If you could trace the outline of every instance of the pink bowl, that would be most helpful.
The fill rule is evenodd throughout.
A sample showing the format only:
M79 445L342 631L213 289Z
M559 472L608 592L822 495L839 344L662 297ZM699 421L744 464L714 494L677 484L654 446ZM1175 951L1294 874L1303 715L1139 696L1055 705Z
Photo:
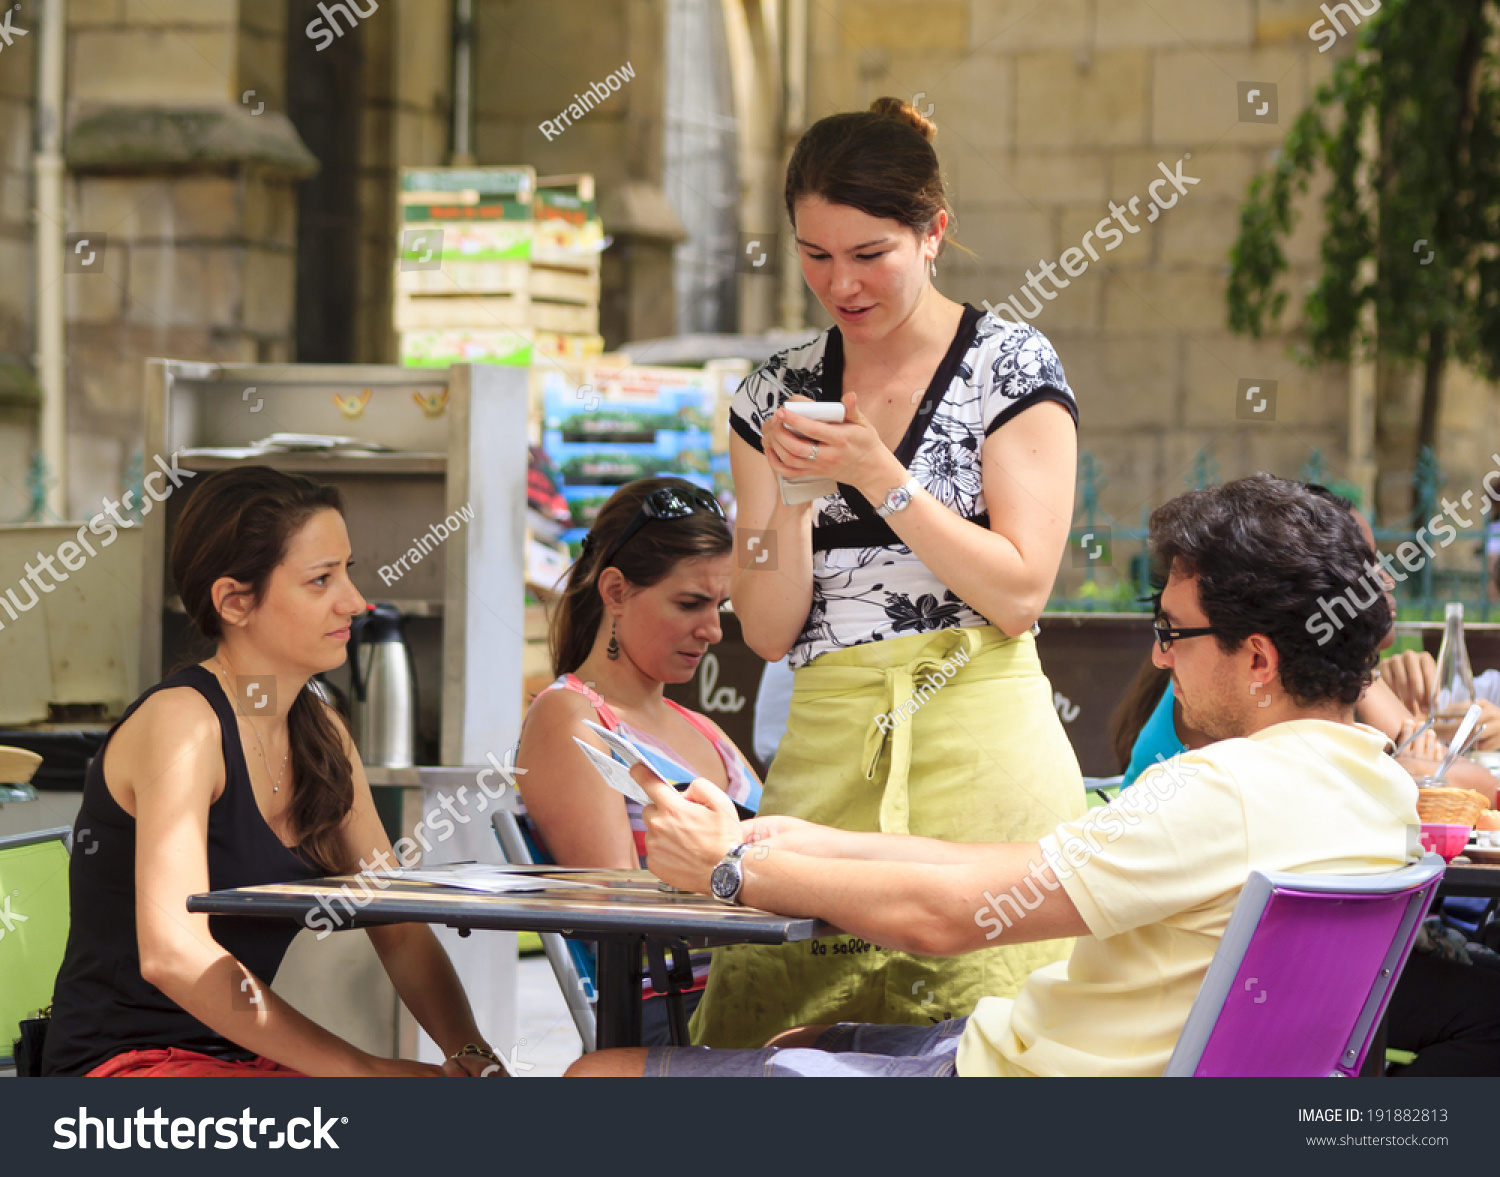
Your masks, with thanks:
M1420 841L1424 848L1442 856L1446 861L1450 861L1463 852L1467 845L1471 827L1463 824L1433 823L1421 823Z

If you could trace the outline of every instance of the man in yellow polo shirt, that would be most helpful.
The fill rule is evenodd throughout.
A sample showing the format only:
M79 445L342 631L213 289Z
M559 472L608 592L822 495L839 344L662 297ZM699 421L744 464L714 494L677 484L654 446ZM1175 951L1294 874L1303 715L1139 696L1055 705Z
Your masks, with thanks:
M1379 873L1420 858L1415 785L1388 755L1385 734L1353 721L1353 705L1369 681L1390 615L1382 595L1344 623L1337 640L1320 644L1307 623L1329 601L1363 585L1368 548L1349 514L1299 485L1262 475L1181 496L1154 512L1149 525L1153 565L1166 578L1158 609L1156 664L1169 669L1188 724L1218 741L1148 769L1121 798L1031 844L959 844L877 833L849 833L779 816L740 824L718 790L701 782L680 795L636 769L656 804L645 811L650 868L668 883L784 914L816 917L881 946L924 955L957 954L997 944L1077 936L1071 959L1034 972L1013 1000L984 998L970 1017L926 1026L807 1026L780 1036L761 1050L651 1049L597 1052L578 1061L569 1074L938 1076L943 1075L1161 1075L1250 870Z

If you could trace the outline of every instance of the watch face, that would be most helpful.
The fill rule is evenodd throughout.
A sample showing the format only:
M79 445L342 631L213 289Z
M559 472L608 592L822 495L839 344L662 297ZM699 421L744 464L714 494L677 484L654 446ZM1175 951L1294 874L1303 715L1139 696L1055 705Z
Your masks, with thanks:
M711 889L715 897L724 900L733 899L739 890L740 882L740 874L736 864L720 863L713 871L711 877Z
M898 511L906 507L911 500L911 494L903 486L890 492L887 497L886 504L887 509L892 512Z

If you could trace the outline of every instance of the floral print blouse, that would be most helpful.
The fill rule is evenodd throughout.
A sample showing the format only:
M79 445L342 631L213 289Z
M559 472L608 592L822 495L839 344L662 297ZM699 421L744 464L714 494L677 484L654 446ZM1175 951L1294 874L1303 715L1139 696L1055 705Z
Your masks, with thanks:
M1032 326L1006 321L967 305L957 332L895 454L925 490L961 517L989 526L982 481L982 446L987 437L1028 407L1048 400L1064 405L1077 423L1076 402L1052 344ZM809 615L789 656L789 666L800 667L827 651L954 626L978 627L990 622L945 587L901 541L856 489L842 484L838 492L817 500L813 508L813 598ZM842 394L843 356L841 335L835 326L806 345L776 354L743 380L731 405L731 424L738 434L760 451L762 424L788 396L799 394L821 401L838 401Z

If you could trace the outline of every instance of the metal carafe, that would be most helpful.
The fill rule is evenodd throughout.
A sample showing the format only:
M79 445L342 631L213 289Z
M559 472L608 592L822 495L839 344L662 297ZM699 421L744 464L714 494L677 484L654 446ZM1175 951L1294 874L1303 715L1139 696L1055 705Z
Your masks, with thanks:
M415 765L416 687L411 655L404 636L402 615L395 605L384 603L369 606L367 613L352 620L349 647L353 739L365 764L392 767L407 767Z

